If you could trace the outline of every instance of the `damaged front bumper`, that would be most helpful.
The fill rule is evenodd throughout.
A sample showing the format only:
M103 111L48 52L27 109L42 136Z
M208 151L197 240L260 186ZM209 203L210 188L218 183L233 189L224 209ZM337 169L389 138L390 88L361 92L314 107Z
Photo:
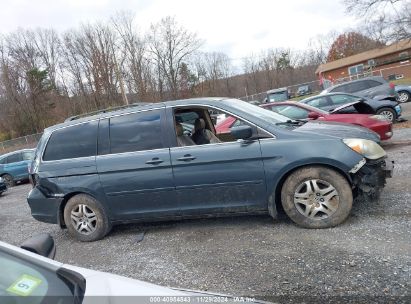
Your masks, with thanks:
M352 175L353 184L356 191L355 194L359 195L374 196L378 196L381 190L385 186L387 178L391 178L393 174L394 166L394 161L387 157L375 160L371 160L367 159L365 163L354 173Z

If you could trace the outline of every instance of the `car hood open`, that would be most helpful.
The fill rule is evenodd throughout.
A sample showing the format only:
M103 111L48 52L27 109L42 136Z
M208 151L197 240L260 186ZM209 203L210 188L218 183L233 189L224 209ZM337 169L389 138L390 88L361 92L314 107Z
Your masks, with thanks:
M375 111L374 110L371 106L365 103L361 100L358 100L356 101L342 105L343 106L338 107L332 111L330 111L330 114L335 114L342 110L351 106L353 106L358 113L361 114L374 114Z
M371 140L378 143L380 142L380 138L378 134L366 128L349 124L336 122L314 121L309 121L302 126L293 130L299 132L306 132L315 133L319 135L328 135L341 138L357 138Z

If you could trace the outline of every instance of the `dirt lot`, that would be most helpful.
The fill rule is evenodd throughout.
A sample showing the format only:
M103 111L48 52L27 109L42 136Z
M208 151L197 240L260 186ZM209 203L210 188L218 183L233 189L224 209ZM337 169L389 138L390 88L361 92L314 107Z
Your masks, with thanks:
M71 239L65 230L60 230L57 226L38 222L32 219L25 198L31 185L19 185L0 198L0 240L17 245L25 239L40 232L50 232L55 238L58 248L56 260L97 270L110 272L167 286L214 291L222 293L251 296L276 302L321 302L327 297L340 301L387 302L390 297L394 303L411 301L411 206L411 146L390 147L389 155L396 160L395 176L389 182L379 202L360 202L355 205L351 216L346 223L336 228L321 230L300 229L284 217L275 222L268 216L254 216L230 218L195 220L139 225L126 225L117 227L103 240L92 243L80 243ZM142 233L146 233L143 240L139 243Z

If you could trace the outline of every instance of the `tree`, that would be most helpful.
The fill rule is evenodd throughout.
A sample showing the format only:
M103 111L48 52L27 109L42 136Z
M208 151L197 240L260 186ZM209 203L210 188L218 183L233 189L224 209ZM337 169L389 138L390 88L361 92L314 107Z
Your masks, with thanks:
M188 31L178 24L174 18L170 17L163 18L159 23L151 25L149 33L147 37L151 54L159 73L159 77L163 79L167 85L167 89L171 92L171 97L176 99L179 97L178 84L178 79L183 62L198 49L199 49L202 44L202 40L198 39L196 34Z
M355 32L347 32L349 33L344 33L338 36L336 40L332 44L327 56L327 62L333 61L350 56L372 49L383 46L383 44L377 41L371 39L359 33Z
M411 2L408 0L344 0L347 12L353 14L366 24L365 28L367 33L374 37L378 37L379 41L384 42L392 42L404 39L411 39Z

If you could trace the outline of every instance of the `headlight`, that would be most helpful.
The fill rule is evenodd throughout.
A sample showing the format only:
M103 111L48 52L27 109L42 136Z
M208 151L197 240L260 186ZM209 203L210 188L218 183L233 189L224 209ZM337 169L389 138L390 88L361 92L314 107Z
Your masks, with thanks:
M386 155L386 153L381 146L374 142L374 141L362 139L354 138L350 138L346 139L343 139L343 142L353 150L362 155L366 158L371 159L371 160L380 158Z
M382 121L390 121L386 116L380 115L373 115L368 118L370 118Z

